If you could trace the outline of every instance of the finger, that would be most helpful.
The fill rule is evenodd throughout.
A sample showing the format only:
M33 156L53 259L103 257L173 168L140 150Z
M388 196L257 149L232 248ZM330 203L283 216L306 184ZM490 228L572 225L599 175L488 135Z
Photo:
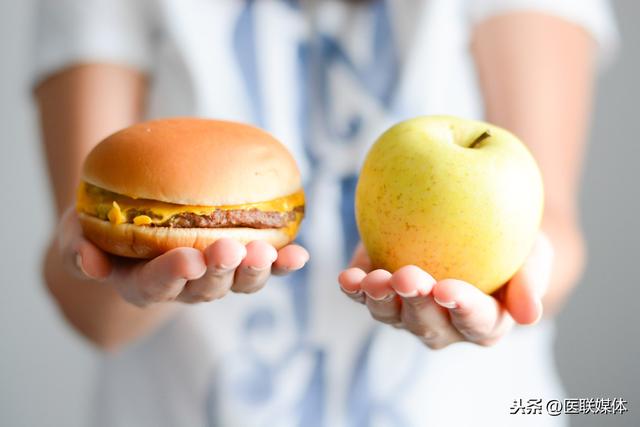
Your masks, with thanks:
M364 293L361 287L361 283L367 274L362 269L353 267L355 268L350 268L341 272L338 278L339 283L342 291L354 301L360 303L365 303L365 298Z
M391 286L397 294L403 297L408 297L425 296L429 294L433 286L436 282L433 277L419 267L411 265L407 265L394 272L390 281Z
M543 311L542 299L549 285L553 266L554 251L550 241L541 233L535 244L531 254L527 259L522 267L506 286L504 293L504 304L515 321L520 324L534 324L542 317Z
M543 308L541 299L537 296L533 288L530 284L530 280L525 273L519 271L506 286L504 297L505 305L512 317L518 324L536 324L543 314Z
M496 299L484 293L474 286L460 280L446 279L435 284L433 288L433 297L435 302L444 308L448 309L452 323L456 328L469 341L483 345L489 345L495 343L514 323L508 314Z
M281 275L287 274L300 269L309 261L309 254L306 249L298 245L292 244L279 249L276 261L272 266L272 274Z
M108 277L111 271L111 265L109 256L83 237L81 228L75 211L71 208L65 212L61 221L59 247L65 267L70 273L79 278L90 278L96 280L102 280Z
M81 238L76 245L75 254L75 263L78 270L87 277L92 279L101 281L106 279L111 275L112 266L109 255L107 254L85 239Z
M141 306L145 306L151 303L174 300L182 290L188 280L195 280L203 276L207 270L203 254L198 250L191 248L176 248L149 261L142 261L134 262L130 260L121 260L120 264L116 265L113 272L114 284L123 297L134 304Z
M381 322L394 325L400 323L400 302L395 292L390 285L391 273L385 270L378 269L371 272L365 276L361 283L361 287L366 296L366 304L372 317Z
M233 283L235 270L247 254L246 247L236 240L226 238L218 240L205 249L204 254L205 260L207 267L207 271L201 278L188 282L176 300L189 303L213 301L222 297L229 291Z
M376 300L369 298L365 298L366 305L372 317L379 322L396 326L401 324L401 304L400 297L393 293L382 300Z
M379 301L386 299L390 295L396 294L395 293L390 284L391 273L385 270L377 269L367 274L363 279L360 285L361 288L365 293L368 299L373 299Z
M233 292L246 293L252 293L257 291L263 287L270 275L272 263L277 259L278 254L275 248L271 245L263 241L253 241L246 245L247 255L236 270L235 275L234 283L231 288Z
M447 310L443 308L436 303L431 295L426 296L402 297L401 318L404 327L415 335L425 344L432 349L441 349L453 343L464 340L463 336L451 323Z

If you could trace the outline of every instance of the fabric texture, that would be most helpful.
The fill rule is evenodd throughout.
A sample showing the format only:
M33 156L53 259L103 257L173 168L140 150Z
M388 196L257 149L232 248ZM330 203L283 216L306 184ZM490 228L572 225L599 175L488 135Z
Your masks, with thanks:
M34 41L34 53L32 71L32 80L36 85L43 78L64 68L79 63L102 63L119 64L147 71L150 67L153 54L152 41L153 9L147 0L89 0L85 1L71 0L38 0L36 4L37 23Z

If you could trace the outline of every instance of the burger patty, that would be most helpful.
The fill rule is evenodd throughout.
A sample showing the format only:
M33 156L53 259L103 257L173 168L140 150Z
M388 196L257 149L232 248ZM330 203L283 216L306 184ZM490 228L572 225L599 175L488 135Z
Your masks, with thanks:
M288 212L277 212L261 211L257 209L241 210L217 210L209 214L204 215L200 215L190 212L186 212L174 215L160 224L155 226L160 227L183 228L230 228L241 227L261 229L278 228L283 228L296 219L296 213L304 213L304 206L299 206ZM138 215L147 213L140 211L129 211L128 216L132 218Z

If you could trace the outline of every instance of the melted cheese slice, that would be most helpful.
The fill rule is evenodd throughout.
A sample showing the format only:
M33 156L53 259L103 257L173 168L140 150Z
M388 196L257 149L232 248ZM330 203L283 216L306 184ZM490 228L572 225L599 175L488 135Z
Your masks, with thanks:
M288 212L293 210L297 207L304 206L304 192L300 191L291 195L265 202L238 205L220 206L203 206L174 204L145 199L135 199L105 190L96 186L82 182L78 190L76 207L77 211L109 221L115 225L128 222L128 211L133 210L140 213L133 218L132 223L141 226L154 224L158 225L175 215L186 212L201 215L207 215L217 210L248 210L255 209L268 212ZM289 234L294 233L303 216L301 212L296 212L296 220L286 227Z

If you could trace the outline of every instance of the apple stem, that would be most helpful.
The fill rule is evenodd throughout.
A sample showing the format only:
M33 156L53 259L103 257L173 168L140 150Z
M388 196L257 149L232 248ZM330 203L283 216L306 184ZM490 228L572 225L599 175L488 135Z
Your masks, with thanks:
M491 134L489 130L486 130L473 141L469 148L476 148L482 141L491 136Z

